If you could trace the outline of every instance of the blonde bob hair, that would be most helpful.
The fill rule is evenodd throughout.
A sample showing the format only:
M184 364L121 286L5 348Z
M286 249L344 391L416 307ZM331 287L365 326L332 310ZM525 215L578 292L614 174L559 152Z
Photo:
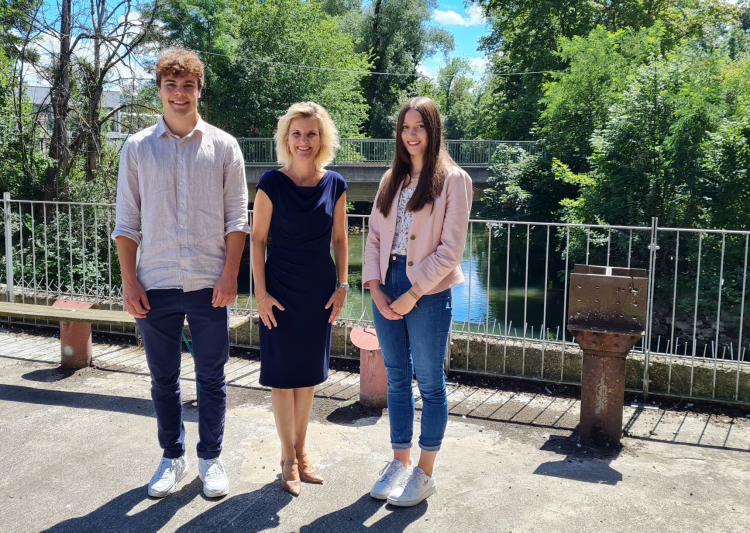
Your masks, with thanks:
M325 108L313 102L309 101L292 104L284 115L280 117L274 137L276 145L277 161L282 166L287 167L291 165L293 156L287 144L291 122L297 118L316 118L318 122L321 147L315 159L316 168L323 168L334 159L336 150L340 147L337 128Z

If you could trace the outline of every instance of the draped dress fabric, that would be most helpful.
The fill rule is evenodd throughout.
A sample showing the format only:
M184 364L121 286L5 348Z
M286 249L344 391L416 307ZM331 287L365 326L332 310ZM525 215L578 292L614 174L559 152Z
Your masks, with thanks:
M265 192L274 207L269 230L270 251L265 264L266 290L285 308L283 312L274 306L273 312L278 326L269 329L260 321L260 346L261 358L260 385L276 388L294 388L314 386L327 380L331 338L330 309L324 307L336 288L337 275L330 248L335 204L347 188L346 182L340 174L328 170L316 186L301 187L279 170L271 170L264 173L256 187Z

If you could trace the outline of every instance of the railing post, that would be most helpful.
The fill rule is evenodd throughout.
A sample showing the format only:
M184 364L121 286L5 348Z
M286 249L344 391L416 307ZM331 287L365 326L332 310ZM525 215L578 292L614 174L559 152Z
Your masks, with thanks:
M9 302L14 302L14 272L13 265L12 232L10 206L11 196L9 192L3 192L3 198L4 218L5 222L4 227L5 239L6 273L6 297Z
M643 387L644 400L648 397L649 391L649 380L650 354L652 331L652 324L654 304L656 255L659 248L657 243L658 239L658 217L652 217L651 237L649 248L649 256L647 306L645 330L645 334L643 338L644 346L644 358Z

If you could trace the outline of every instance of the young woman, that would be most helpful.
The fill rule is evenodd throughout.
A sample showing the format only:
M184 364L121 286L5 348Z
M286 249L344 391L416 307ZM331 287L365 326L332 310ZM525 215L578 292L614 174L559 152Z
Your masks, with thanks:
M363 277L372 297L374 321L388 375L388 406L393 458L371 490L371 496L398 506L413 506L436 491L433 466L445 432L448 415L444 362L451 320L451 287L465 282L460 266L465 246L472 192L471 179L447 154L442 139L442 123L437 105L430 98L416 97L407 102L400 111L397 124L396 151L393 163L382 179L370 219ZM414 402L411 382L415 371L423 404L420 439L421 455L417 466L412 468L410 453L413 432Z
M327 380L332 324L342 309L348 287L347 280L346 183L339 173L325 170L325 166L332 161L338 144L337 131L327 111L313 102L296 103L280 118L275 136L277 157L283 168L266 172L259 181L254 206L252 234L253 272L260 319L261 384L272 388L272 405L281 447L282 487L295 496L301 491L301 482L322 483L323 479L314 468L306 450L306 435L314 394L314 386ZM270 236L271 250L266 261L266 248ZM334 252L335 264L330 255L331 244Z

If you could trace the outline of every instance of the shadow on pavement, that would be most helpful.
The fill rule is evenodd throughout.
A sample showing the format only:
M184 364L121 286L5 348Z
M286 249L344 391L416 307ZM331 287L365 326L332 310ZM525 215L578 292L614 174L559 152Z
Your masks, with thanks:
M153 402L149 399L145 399L89 393L72 392L14 385L0 384L0 401L4 401L44 405L50 405L82 409L86 409L117 412L121 413L151 417L155 417ZM186 422L198 422L198 410L188 402L183 405L183 417Z
M139 486L119 496L87 515L67 520L49 528L46 532L55 533L72 532L76 533L110 531L157 531L166 525L179 510L187 505L202 493L202 484L197 476L191 483L184 485L176 492L157 502L148 496L146 486ZM132 513L133 509L145 500L155 502L139 512Z
M279 511L291 502L293 497L282 490L277 482L272 482L255 491L227 498L219 502L207 511L196 517L178 529L178 533L195 532L213 532L235 530L251 533L273 529L279 526Z
M427 500L413 507L405 508L398 508L390 505L386 507L393 511L376 522L365 526L365 522L381 509L385 501L373 499L369 494L365 494L349 506L319 518L310 524L300 528L300 533L367 531L372 532L378 531L387 532L402 532L410 525L418 520L427 512L428 506ZM424 529L430 530L438 526L434 524Z
M567 479L589 483L608 485L615 485L623 480L622 474L610 467L610 463L617 458L621 450L621 446L603 449L579 445L577 433L570 437L559 437L552 435L540 449L544 451L550 451L566 457L560 461L551 461L538 466L533 474Z

